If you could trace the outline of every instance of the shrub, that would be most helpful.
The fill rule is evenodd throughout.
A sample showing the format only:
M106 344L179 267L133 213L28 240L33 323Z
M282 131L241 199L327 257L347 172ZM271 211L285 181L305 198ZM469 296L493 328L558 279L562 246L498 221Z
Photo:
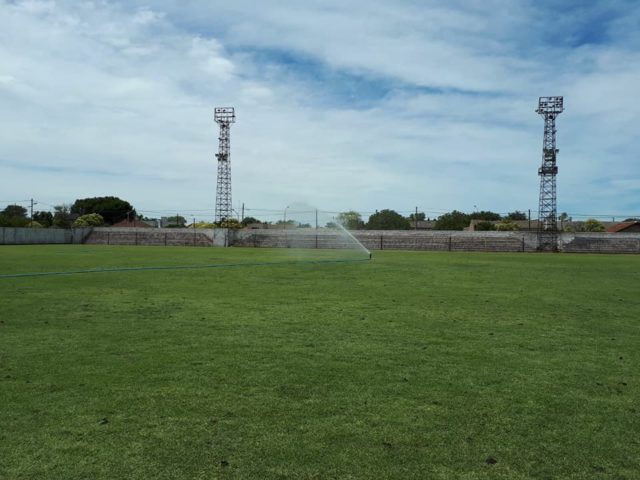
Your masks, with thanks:
M496 226L490 221L482 221L475 224L474 229L477 231L491 231L496 230Z
M104 219L100 214L96 213L92 213L90 214L82 215L75 220L72 225L73 228L91 227L100 226L104 224Z
M214 225L219 228L238 229L244 228L241 222L236 219L226 219L214 224Z
M519 229L518 225L510 221L506 220L503 221L495 225L497 231L512 231L519 230Z

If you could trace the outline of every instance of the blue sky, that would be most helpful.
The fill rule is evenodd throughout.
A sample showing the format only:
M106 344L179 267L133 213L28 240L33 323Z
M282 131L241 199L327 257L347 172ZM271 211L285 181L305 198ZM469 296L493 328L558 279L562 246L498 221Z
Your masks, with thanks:
M149 216L178 212L205 219L214 209L216 173L217 127L212 118L214 106L235 106L238 120L232 128L233 204L239 210L242 203L256 217L299 201L327 211L393 209L407 213L417 207L432 217L443 211L483 209L504 212L537 208L543 120L534 113L539 96L564 95L566 111L558 118L558 208L573 215L640 216L640 140L636 132L640 119L640 3L633 1L381 1L215 1L93 2L0 0L0 204L34 197L44 207L89 196L118 195Z

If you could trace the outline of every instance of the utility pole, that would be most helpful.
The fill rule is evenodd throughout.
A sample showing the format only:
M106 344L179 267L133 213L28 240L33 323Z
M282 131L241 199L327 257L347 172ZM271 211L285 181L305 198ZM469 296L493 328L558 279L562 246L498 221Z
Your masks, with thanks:
M414 226L416 227L413 229L417 231L418 213L418 208L416 205L415 209Z
M38 202L34 203L34 198L31 198L30 201L30 228L33 228L33 212L34 204L38 204L36 203Z
M241 222L244 221L245 215L245 205L243 201L242 205Z

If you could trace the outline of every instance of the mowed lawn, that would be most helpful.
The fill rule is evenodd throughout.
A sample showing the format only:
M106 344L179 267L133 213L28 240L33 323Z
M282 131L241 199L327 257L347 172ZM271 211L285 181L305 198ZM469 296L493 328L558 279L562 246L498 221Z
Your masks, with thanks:
M256 265L182 270L150 270L0 279L0 479L192 479L239 478L274 479L640 479L640 256L407 252L375 252L373 261L356 263ZM75 246L4 246L0 248L0 274L75 270L99 267L258 263L285 261L294 253L286 250Z

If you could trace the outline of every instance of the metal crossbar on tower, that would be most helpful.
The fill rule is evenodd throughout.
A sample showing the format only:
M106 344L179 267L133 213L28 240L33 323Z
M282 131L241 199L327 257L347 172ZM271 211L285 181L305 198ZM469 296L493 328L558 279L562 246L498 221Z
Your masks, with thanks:
M540 97L538 106L537 113L544 117L544 136L543 143L542 164L538 171L540 178L540 191L537 235L538 239L538 249L545 251L557 251L558 247L557 211L556 178L558 171L556 160L558 150L556 146L556 127L555 122L556 118L563 110L563 96L554 96L552 97Z
M214 119L220 125L219 146L219 150L216 156L218 160L217 183L215 213L215 223L232 218L231 172L230 159L230 125L235 122L235 112L233 107L219 107L214 109Z

